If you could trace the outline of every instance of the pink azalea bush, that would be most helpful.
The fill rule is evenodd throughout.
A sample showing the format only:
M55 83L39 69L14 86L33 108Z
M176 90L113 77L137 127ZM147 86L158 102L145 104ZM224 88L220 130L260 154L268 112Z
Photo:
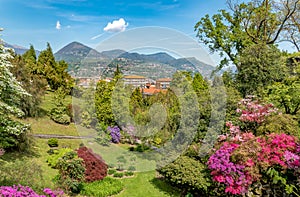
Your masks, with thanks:
M230 143L225 142L222 147L218 150L209 158L208 162L208 166L211 171L212 169L211 175L213 176L213 180L218 182L220 183L224 183L226 186L225 192L228 192L234 194L238 194L245 193L247 189L248 186L252 183L252 179L249 176L245 170L245 165L237 164L230 161L230 157L232 153L235 149L239 147L239 145L238 144Z
M211 155L207 163L208 167L211 171L211 175L214 181L225 185L225 192L236 195L237 194L243 194L247 193L252 184L261 180L266 173L268 169L276 167L282 169L279 173L286 173L287 169L294 171L294 175L300 179L300 146L296 137L282 133L283 134L278 134L272 133L265 136L255 136L252 132L255 128L253 124L257 126L264 122L265 118L277 112L277 111L272 104L261 104L257 101L253 101L253 97L248 97L240 102L240 108L237 110L240 114L239 121L241 126L235 125L231 122L227 122L228 131L225 135L220 135L219 139L219 143L216 147L216 151Z
M249 96L244 99L242 99L239 103L240 108L239 109L238 107L237 112L242 114L241 115L239 119L243 122L249 122L262 123L265 119L266 117L271 115L272 114L277 112L278 111L274 106L273 104L263 104L258 101L259 100L254 100L255 97L253 96Z
M19 186L13 185L15 186L0 186L0 196L3 197L42 197L62 197L64 196L64 192L59 190L55 191L50 190L52 189L46 188L42 191L47 195L40 195L36 193L36 192L29 187L27 186L17 185Z
M275 134L273 133L267 136L256 137L252 140L241 142L241 144L237 144L230 142L224 142L221 147L212 155L210 157L207 163L214 181L225 184L226 187L225 192L233 194L243 194L247 192L250 185L259 180L259 178L263 176L260 172L266 172L271 167L279 166L283 169L288 169L298 170L300 167L300 152L297 151L297 140L295 137L284 134Z

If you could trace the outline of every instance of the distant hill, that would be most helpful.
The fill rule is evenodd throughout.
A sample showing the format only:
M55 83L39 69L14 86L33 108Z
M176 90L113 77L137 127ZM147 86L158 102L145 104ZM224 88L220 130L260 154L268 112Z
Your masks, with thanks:
M65 46L54 54L56 60L65 60L66 62L73 63L80 63L83 59L88 57L93 59L102 58L103 58L102 54L101 54L95 50L78 42L72 42Z
M153 78L168 77L172 77L172 76L176 70L183 70L202 73L204 76L209 77L214 67L200 61L193 57L177 59L165 52L160 52L152 54L141 54L134 52L127 52L123 50L117 49L99 52L78 42L72 42L61 49L54 54L57 61L58 60L64 60L69 63L69 70L70 74L83 77L92 77L101 75L105 72L107 76L111 76L117 65L118 64L124 74L135 74Z
M171 62L171 61L175 61L176 59L168 54L163 52L159 52L159 53L144 55L146 54L133 53L125 52L118 57L123 58L134 60L137 60L146 62L161 63L167 64Z
M116 50L102 51L101 53L103 56L108 58L112 59L116 58L125 53L126 53L126 51L118 49L114 49Z
M8 43L4 43L4 46L10 48L12 48L16 54L22 55L23 54L29 49L22 46L14 45ZM40 52L41 51L36 50L36 55L38 56Z

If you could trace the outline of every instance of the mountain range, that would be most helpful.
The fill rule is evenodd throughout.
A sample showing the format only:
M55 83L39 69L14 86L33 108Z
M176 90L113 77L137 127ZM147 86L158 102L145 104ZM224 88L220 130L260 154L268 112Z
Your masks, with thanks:
M58 61L63 60L69 64L68 72L72 75L78 77L97 77L105 75L105 77L111 77L118 64L123 73L126 75L140 75L154 79L167 77L171 77L178 70L184 70L194 72L200 72L204 77L209 77L214 68L213 66L202 62L193 57L185 58L176 58L164 52L160 52L152 54L141 54L134 52L128 52L120 49L98 52L98 51L78 42L71 42L53 54ZM6 44L6 46L14 49L17 54L22 54L28 49L19 46ZM39 51L37 51L38 55Z

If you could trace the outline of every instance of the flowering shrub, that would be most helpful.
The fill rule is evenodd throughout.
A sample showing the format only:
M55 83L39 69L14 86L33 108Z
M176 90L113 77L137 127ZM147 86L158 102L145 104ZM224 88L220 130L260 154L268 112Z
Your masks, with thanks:
M212 170L211 175L213 176L213 180L218 182L220 183L224 183L226 186L225 192L228 192L234 194L239 194L244 193L246 192L248 187L252 182L251 176L249 176L245 170L246 165L237 164L230 161L230 157L232 153L235 149L239 147L239 145L238 144L230 143L225 142L222 147L218 150L209 158L208 163L208 167Z
M277 111L273 104L262 104L258 101L253 99L256 97L252 96L249 96L244 99L242 99L239 103L240 108L239 109L238 107L237 112L242 114L241 115L239 119L243 122L249 122L262 123L265 119L265 118L273 113L276 113Z
M239 144L233 143L232 140L228 142L223 142L221 147L212 155L210 157L207 163L214 181L225 184L225 192L233 194L245 194L248 190L252 183L260 180L263 176L268 175L268 172L275 167L279 167L283 170L279 173L286 173L284 169L298 170L300 167L300 157L299 146L297 143L297 138L286 134L275 134L273 133L266 136L256 137L249 133L244 139L243 141L239 141ZM288 184L286 180L280 182L283 182L285 186L291 188ZM270 179L274 177L266 177ZM283 178L278 175L277 177ZM293 190L289 191L293 193Z
M120 142L121 136L120 130L118 126L113 126L115 127L108 127L107 129L111 136L113 144L114 143L118 143Z
M48 195L40 195L38 194L33 190L29 187L27 186L17 185L19 186L13 185L15 186L0 186L0 196L3 197L19 197L23 196L34 197L47 197L45 196L54 197L61 197L65 196L63 191L59 190L52 191L51 189L47 188L44 189L43 192Z
M296 152L296 141L295 137L284 134L274 134L272 133L265 138L261 138L263 137L257 139L260 144L261 148L262 146L262 151L256 156L258 156L258 160L261 164L261 166L265 169L273 165L279 165L283 168L287 168L286 160L284 157L284 155L286 151L290 151L294 153Z
M228 128L229 132L223 135L219 135L219 141L229 140L237 142L241 142L246 140L254 134L252 133L256 133L258 127L264 122L266 118L278 112L278 110L272 105L274 104L264 104L257 100L254 100L255 96L249 96L244 99L241 100L238 104L239 108L236 110L240 115L238 119L240 121L238 125L233 124L231 121L226 122L226 127Z

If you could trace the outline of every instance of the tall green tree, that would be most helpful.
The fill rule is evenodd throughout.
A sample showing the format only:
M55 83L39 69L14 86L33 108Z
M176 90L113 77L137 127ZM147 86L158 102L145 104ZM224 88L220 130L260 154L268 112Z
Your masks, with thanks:
M21 123L16 120L15 117L20 117L25 114L18 108L18 106L22 97L29 94L22 88L20 83L16 79L10 71L10 69L13 65L10 63L9 59L11 56L7 48L3 47L2 40L0 40L0 147L5 149L20 148L23 143L26 142L26 135L29 129L29 126Z
M22 96L19 107L25 114L25 116L35 116L39 115L39 106L42 100L42 96L44 95L46 88L47 82L45 78L41 75L33 73L36 66L36 57L34 48L31 45L30 49L21 56L19 55L14 55L10 62L15 66L11 67L11 72L15 75L17 80L22 83L22 87L32 96Z
M283 53L278 50L275 46L271 45L260 44L256 44L248 47L243 50L240 55L238 64L240 69L236 76L236 81L238 85L238 89L242 94L244 96L252 94L258 95L262 95L263 90L269 85L273 84L273 83L282 81L285 78L286 70Z
M286 64L286 68L287 74L284 80L280 81L268 86L269 87L265 90L266 98L266 99L272 102L278 107L282 109L286 114L296 115L300 110L300 98L299 94L300 88L300 62L298 58L296 57L299 57L299 53L295 53L295 54L290 55L285 59L287 59Z
M49 43L47 43L47 48L41 52L38 58L37 65L34 71L35 73L40 75L45 76L46 80L47 80L48 84L52 90L56 90L60 87L63 86L66 91L69 91L66 93L70 93L72 86L73 88L74 81L71 77L67 72L68 64L64 61L62 61L56 62L53 54L52 49Z
M284 31L289 28L291 23L287 22L294 17L298 17L297 12L300 3L299 0L284 0L279 2L274 0L252 0L246 3L236 3L229 0L227 10L223 9L219 11L219 13L212 16L207 15L201 19L195 26L198 38L205 44L208 45L211 52L218 52L223 59L220 63L219 68L221 68L231 63L235 65L239 72L241 69L238 63L238 58L243 49L253 44L259 44L272 45L281 40L284 40L282 36L290 32Z

